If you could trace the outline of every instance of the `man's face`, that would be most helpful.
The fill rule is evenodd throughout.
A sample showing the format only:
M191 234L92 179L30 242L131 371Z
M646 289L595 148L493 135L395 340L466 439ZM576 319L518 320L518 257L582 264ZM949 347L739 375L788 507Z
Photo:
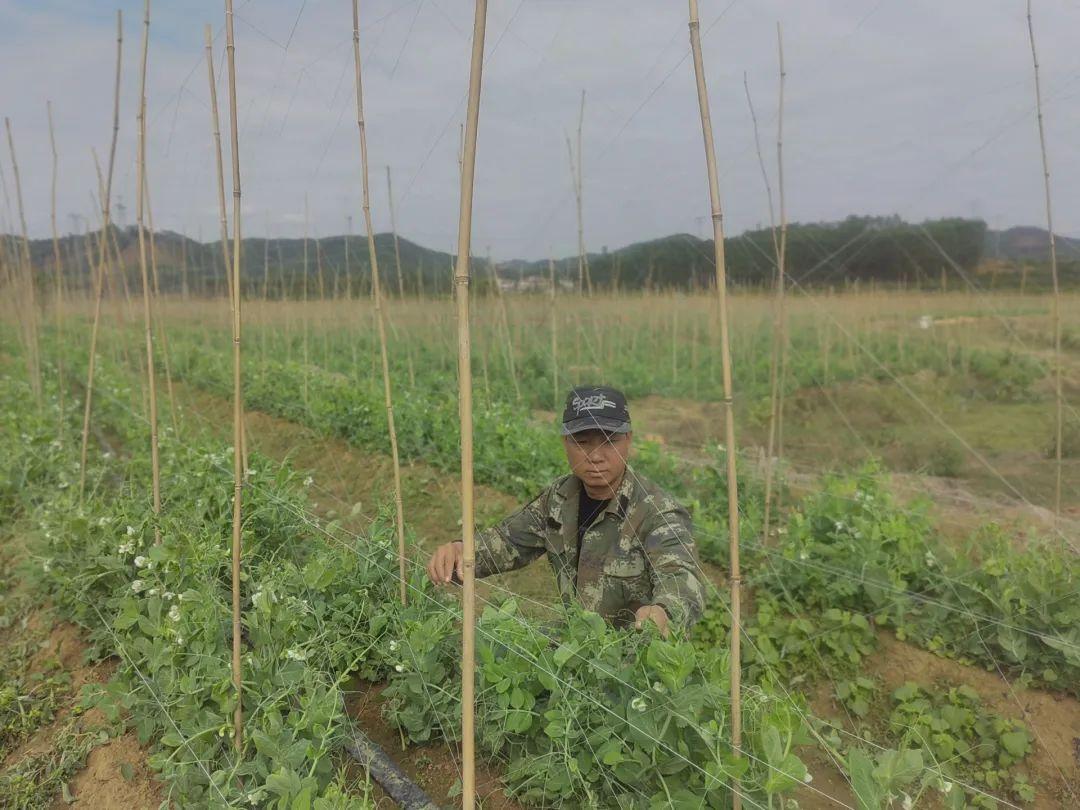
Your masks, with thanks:
M604 498L611 497L621 481L625 470L631 444L632 433L606 433L601 430L588 430L562 437L571 470L583 483L590 492L600 492Z

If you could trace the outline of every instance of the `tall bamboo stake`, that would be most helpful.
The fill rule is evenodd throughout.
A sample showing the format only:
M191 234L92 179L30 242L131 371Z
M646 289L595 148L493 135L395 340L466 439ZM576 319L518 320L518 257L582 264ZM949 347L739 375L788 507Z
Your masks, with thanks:
M305 410L310 413L309 396L309 348L308 335L309 329L308 296L308 272L309 268L308 255L309 210L307 197L305 193L304 202L304 225L302 269L303 273L302 286L302 347L304 374L303 379L303 399Z
M14 179L16 198L21 230L22 260L26 300L25 307L25 315L28 333L27 340L28 351L27 355L28 369L31 387L39 408L43 405L41 381L40 358L36 321L35 284L29 246L29 241L21 190L21 183L11 126L9 118L5 118L5 123Z
M64 353L63 340L62 305L62 270L56 211L56 193L58 174L58 154L55 140L51 101L47 101L47 112L52 160L52 177L50 197L51 205L51 224L54 260L54 278L55 326L58 349L56 356L58 384L58 440L62 440L64 419L64 393L65 385L63 367L63 357Z
M575 185L578 231L579 265L579 274L583 281L584 285L583 289L591 296L593 291L590 270L587 253L585 248L583 218L583 125L585 102L585 89L581 93L581 98L577 131L577 152ZM571 168L574 173L574 162L571 158Z
M469 297L472 211L477 135L486 25L487 0L476 0L464 149L462 163L456 269L454 279L457 296L459 393L461 448L463 572L462 687L462 810L473 810L475 803L474 671L475 661L475 548L474 528L472 386L470 332L469 327Z
M144 216L145 206L146 122L146 77L150 20L150 0L144 0L143 38L140 74L140 88L137 117L138 131L137 164L137 197L136 214L139 251L139 262L143 293L143 316L145 335L146 367L149 397L149 411L152 477L152 504L155 518L160 517L161 505L161 494L158 440L156 385L153 343L151 305L151 290L149 281ZM155 519L155 544L161 544L160 525Z
M212 135L214 146L217 175L219 214L219 236L221 244L223 267L226 280L230 310L234 307L233 281L230 263L227 228L227 219L224 186L224 173L216 82L213 61L213 37L211 25L206 23L204 30L205 48L208 72L211 114Z
M777 160L778 193L780 214L780 233L778 255L778 272L777 307L779 315L779 346L780 362L778 388L776 402L776 454L778 458L784 458L784 405L787 376L787 368L789 352L785 298L786 275L787 219L784 174L783 149L784 93L786 77L782 40L782 28L777 21L778 64L780 81L778 105ZM782 505L783 489L779 487L776 493L776 507L778 512Z
M97 346L103 290L109 258L108 247L108 232L110 227L111 199L111 188L119 126L119 104L122 50L122 12L117 10L117 50L114 92L113 127L107 175L103 183L95 152L94 160L99 179L100 206L102 215L102 227L98 245L98 265L94 290L94 311L90 337L87 382L84 397L84 416L81 441L80 482L80 502L84 495L90 421ZM88 254L88 266L93 267L90 263Z
M716 304L720 338L724 406L730 548L730 575L732 626L730 665L732 708L732 746L736 756L741 758L741 671L740 648L741 622L741 574L739 562L739 523L732 376L731 370L723 223L712 128L700 40L700 26L697 0L689 0L689 28L707 166L713 231L717 294ZM733 808L741 809L740 783L736 778L733 790Z
M506 306L497 275L495 265L491 258L489 249L487 258L487 262L498 305L500 322L504 338L508 371L514 386L516 399L519 401L523 398L516 372L513 342L509 327Z
M236 696L236 704L234 712L234 744L237 752L243 748L243 714L242 697L240 584L242 497L242 486L245 467L243 405L241 371L241 190L238 145L238 128L233 9L233 0L226 0L226 26L233 191L233 234L232 287L234 291L232 314L233 352L233 393L234 491L232 541L232 673Z
M758 160L767 194L771 229L777 266L773 318L773 337L770 356L770 409L765 472L765 486L762 543L768 543L771 525L772 496L776 456L782 454L782 435L783 411L783 382L786 375L786 321L784 308L786 239L786 213L783 178L783 125L785 73L780 26L778 22L777 33L780 83L778 113L777 155L778 167L778 187L780 206L780 225L778 234L771 187L761 151L758 124L745 74L744 85L753 124Z
M171 422L174 434L178 435L179 431L176 408L176 400L173 387L168 339L164 321L161 315L161 296L157 264L156 241L148 178L148 174L144 166L143 182L149 231L150 260L153 289L154 317L157 322L157 326L161 341L167 393L169 400Z
M393 241L397 276L399 292L399 297L404 299L404 292L403 275L400 254L398 233L396 227L396 223L391 176L391 168L387 164L386 171L388 194L388 202L390 214L391 229Z
M361 156L363 197L362 206L367 235L369 258L371 264L374 306L379 339L385 402L394 472L394 479L399 571L399 585L402 604L406 604L405 540L400 468L392 399L391 382L388 361L387 344L376 248L370 206L368 160L363 102L361 65L359 41L359 23L358 0L353 0L353 36L358 134Z
M559 408L560 392L558 362L558 340L556 298L556 280L554 259L549 254L549 274L551 286L550 295L550 317L551 339L553 398L553 410L557 413Z
M1039 138L1043 171L1046 215L1050 254L1053 299L1052 312L1052 326L1054 334L1055 358L1055 395L1056 401L1055 458L1056 468L1054 506L1055 521L1060 518L1062 479L1063 411L1063 386L1062 339L1060 309L1060 295L1055 236L1053 226L1049 163L1046 145L1038 60L1032 19L1031 0L1027 1L1027 18L1033 63Z

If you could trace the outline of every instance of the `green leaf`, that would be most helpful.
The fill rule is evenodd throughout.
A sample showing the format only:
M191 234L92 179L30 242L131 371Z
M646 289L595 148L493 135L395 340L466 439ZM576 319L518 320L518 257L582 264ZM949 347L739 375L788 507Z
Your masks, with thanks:
M854 749L848 754L848 767L855 796L858 810L882 810L884 796L884 792L874 776L874 766L869 757L862 750Z
M1030 740L1029 736L1026 732L1022 731L1013 731L1002 734L1000 740L1002 747L1012 756L1018 758L1022 758L1027 754L1030 749Z

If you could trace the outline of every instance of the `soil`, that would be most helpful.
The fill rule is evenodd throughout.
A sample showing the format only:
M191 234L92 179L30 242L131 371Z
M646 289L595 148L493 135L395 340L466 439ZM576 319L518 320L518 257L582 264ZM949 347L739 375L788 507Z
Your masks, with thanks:
M54 802L52 810L71 808L82 810L156 810L163 800L164 790L160 782L156 781L147 764L146 753L133 732L128 732L92 750L83 769L77 772L69 784L69 790L74 801L70 804L60 799ZM124 777L124 766L130 767L131 779Z
M1036 808L1080 808L1080 701L1066 695L1025 688L1012 684L998 674L966 666L899 641L889 634L880 633L878 651L866 661L866 670L881 678L885 690L890 692L909 681L946 687L967 684L977 691L987 708L1000 715L1022 721L1035 736L1036 744L1025 765L1038 792Z
M156 781L147 765L147 752L138 743L133 733L129 732L99 745L89 753L85 767L74 774L67 787L73 802L57 797L52 805L55 810L72 807L88 810L157 810L164 796L162 785ZM77 626L67 622L52 622L47 605L32 612L27 622L28 631L35 632L50 628L40 648L30 659L27 670L33 673L46 671L50 663L57 661L71 677L70 694L51 722L44 725L4 760L0 771L8 769L26 757L45 753L53 746L56 736L69 720L80 701L81 689L86 684L106 683L115 669L114 661L87 663L85 657L87 647ZM83 731L106 727L104 719L95 709L82 715L78 725ZM132 767L131 779L124 778L120 766L126 763Z

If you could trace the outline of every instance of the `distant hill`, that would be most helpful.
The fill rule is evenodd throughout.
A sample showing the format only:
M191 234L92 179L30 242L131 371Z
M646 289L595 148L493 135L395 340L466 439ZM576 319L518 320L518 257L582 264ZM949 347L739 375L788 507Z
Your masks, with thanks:
M987 230L985 248L987 258L1019 262L1049 262L1048 230L1036 227L1022 226L999 231ZM1055 235L1056 248L1059 261L1080 260L1080 239Z
M1046 230L1024 227L991 232L983 221L954 218L908 224L897 217L852 217L836 222L790 224L787 233L786 270L798 286L844 285L858 281L937 288L943 280L992 273L996 284L1019 283L1022 267L1025 280L1039 288L1048 283ZM304 239L243 239L243 285L246 295L292 297L308 297L369 294L371 286L367 241L363 236L337 236L306 240L306 277ZM588 254L589 275L596 289L693 289L714 284L712 240L681 233ZM223 294L225 288L221 242L202 243L176 233L165 231L154 234L160 287L167 292L185 291L198 296ZM390 293L448 295L452 286L453 255L398 238L402 274L399 281L392 234L380 233L374 239L383 287ZM771 286L776 271L772 230L756 228L725 239L727 272L732 283L748 286ZM68 235L60 239L65 281L73 289L89 289L89 254L97 261L97 236ZM547 288L548 261L511 260L499 262L495 268L503 288L529 290ZM131 289L138 289L138 244L136 228L112 228L109 239ZM1080 283L1080 239L1057 238L1063 283ZM51 239L31 241L31 257L45 287L51 285L53 254ZM576 288L579 278L577 255L556 260L556 273L563 287ZM492 276L488 262L473 257L473 286L481 294L490 287ZM0 237L10 257L11 237Z

